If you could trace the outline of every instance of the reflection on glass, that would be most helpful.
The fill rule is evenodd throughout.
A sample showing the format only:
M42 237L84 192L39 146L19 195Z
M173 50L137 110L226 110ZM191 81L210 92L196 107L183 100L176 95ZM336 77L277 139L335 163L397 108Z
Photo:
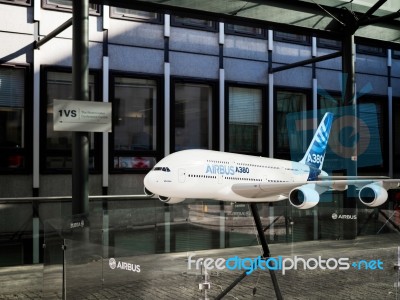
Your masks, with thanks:
M400 136L400 102L398 101L393 101L393 136L398 137ZM400 175L400 140L399 138L395 138L394 140L393 138L394 148L394 177L399 179Z
M25 147L24 142L24 115L25 111L24 107L25 95L25 82L24 80L25 74L23 69L0 68L0 149L11 150L23 149ZM23 167L24 163L24 156L19 153L8 154L0 155L0 168L16 168Z
M233 24L227 24L226 26L227 32L231 32L236 33L251 35L259 36L263 34L263 29L261 28L256 27L248 26Z
M202 84L180 83L175 83L175 97L174 102L175 114L174 118L175 142L175 151L192 148L211 149L212 147L212 86Z
M155 80L140 79L120 77L115 77L115 90L113 103L114 117L114 150L131 150L135 151L146 150L156 150L156 114L157 86Z
M175 23L183 25L196 27L203 28L213 28L213 22L209 20L200 19L194 18L184 17L178 16L174 16L173 19Z
M236 152L261 153L262 149L262 118L261 114L262 108L262 90L255 88L233 87L229 87L229 151Z
M119 169L151 169L156 163L156 161L154 157L121 157L117 156L115 157L114 158L114 168Z
M297 112L304 112L303 120L307 119L306 118L307 96L303 93L284 91L277 91L276 116L276 158L290 159L290 152L293 151L296 153L300 152L304 153L306 151L309 141L307 141L307 131L306 122L303 121L302 128L297 128L297 133L289 133L286 118L287 114ZM295 139L298 143L292 143ZM291 136L293 134L296 136Z
M119 17L123 18L141 20L146 21L157 20L158 18L158 14L154 12L143 11L139 10L125 8L117 7L111 7L111 15L114 17Z

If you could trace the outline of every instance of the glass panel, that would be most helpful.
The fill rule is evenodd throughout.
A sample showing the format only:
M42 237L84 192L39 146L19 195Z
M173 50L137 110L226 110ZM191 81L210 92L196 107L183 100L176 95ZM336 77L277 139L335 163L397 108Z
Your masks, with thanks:
M158 20L159 16L157 13L153 12L142 11L133 9L122 8L118 7L111 7L111 13L112 17L118 17L130 19L134 19L144 21L153 21Z
M72 89L72 73L54 72L51 71L47 73L47 149L57 149L62 150L71 149L72 145L72 135L70 132L54 131L53 128L53 99L60 99L65 100L69 99L73 100ZM90 74L89 79L89 97L90 101L95 101L94 82L94 76ZM93 134L91 134L91 145L91 149L93 149Z
M25 111L24 107L25 99L25 70L22 69L0 68L0 150L6 150L0 157L0 169L20 168L24 167L25 162L23 152L21 151L25 146Z
M114 168L117 169L151 169L156 163L156 161L154 157L114 157Z
M185 83L175 83L175 97L174 102L175 114L174 119L175 141L175 151L193 148L212 149L212 87L208 85Z
M353 298L366 299L386 299L399 294L399 271L392 267L400 263L399 231L400 217L393 194L387 203L377 208L369 208L359 204L356 212L342 208L347 200L342 192L322 193L319 205L309 210L297 210L286 201L259 204L258 209L264 233L269 246L271 257L263 259L263 250L257 234L249 205L241 203L222 203L210 200L189 199L181 203L168 206L156 199L97 199L90 202L89 220L80 216L64 217L60 214L60 203L38 202L41 219L44 223L44 265L30 265L20 261L29 251L30 240L26 244L16 247L14 242L23 240L24 232L32 232L31 203L0 204L0 279L1 283L0 298L11 299L35 298L40 299L221 299L223 292L229 298L276 298L270 271L275 273L283 298L311 299L331 295L331 299L345 299L351 294ZM355 239L343 239L353 232ZM338 280L342 283L338 290Z
M260 153L262 150L262 113L261 115L262 107L262 90L255 88L229 87L229 151L234 152L241 152Z
M5 3L21 5L30 6L31 4L31 0L0 0L0 2Z
M177 16L173 16L173 22L176 24L190 26L202 28L212 28L214 27L214 23L212 21L208 20L193 18Z
M285 32L282 32L274 31L274 39L277 40L284 41L295 42L303 44L307 44L310 43L310 39L308 36L297 34Z
M31 265L35 257L39 258L39 249L31 249L35 241L39 244L37 239L33 237L32 203L9 203L0 202L0 280L1 284L0 291L0 299L8 299L25 298L24 296L28 295L33 298L41 299L42 277L43 267L40 265L25 268L20 266L27 266Z
M67 10L65 9L72 10L72 0L42 0L43 2L44 7L47 7L57 9L62 9ZM89 9L92 14L92 12L99 13L99 7L97 4L93 4L89 3Z
M226 24L226 28L228 33L237 33L250 35L254 35L258 36L263 35L263 29L261 28L233 24Z
M295 112L304 112L301 119L306 120L307 97L304 93L284 91L277 91L276 116L276 151L275 158L291 159L290 152L299 152L305 153L309 144L309 140L307 140L306 129L307 123L302 121L302 128L298 128L296 133L293 133L297 136L291 136L288 130L287 119L287 114ZM289 144L290 140L294 138L299 142L295 145ZM302 134L299 138L298 134Z
M63 223L62 218L55 219L49 218L44 223L43 260L43 299L64 299L65 292L64 277L64 240L62 235Z
M392 50L392 54L393 58L399 59L400 57L400 50Z
M338 40L334 40L322 38L318 38L317 41L317 45L320 47L324 47L336 49L340 49L342 44L342 42Z
M385 99L380 101L371 99L359 99L358 112L358 128L360 135L357 142L359 161L358 165L359 171L359 175L388 175L387 170L388 151L387 128L387 112L385 108L387 107L387 100ZM369 167L369 169L364 169L361 167ZM376 167L371 170L370 166Z
M156 114L157 86L156 81L152 80L117 77L115 79L115 97L113 101L114 119L115 126L113 131L114 137L114 150L132 150L136 151L147 150L156 150L156 133L157 119Z
M393 112L392 110L393 118L393 136L388 138L393 139L394 147L394 177L396 178L400 178L400 139L398 138L393 138L395 137L399 137L400 135L400 103L399 99L396 99L393 103Z
M46 110L47 114L46 133L46 145L47 151L55 150L58 155L47 153L46 162L46 167L50 169L55 168L69 169L71 166L72 133L71 132L55 131L53 129L53 100L56 99L65 100L69 99L73 100L72 81L72 74L70 73L50 71L47 74L47 106ZM94 75L89 75L89 101L95 101L95 79ZM94 150L94 133L89 133L90 150ZM94 167L94 160L91 156L91 167Z
M382 56L386 56L387 55L387 51L385 48L372 46L366 45L356 45L357 52L362 53L376 55Z

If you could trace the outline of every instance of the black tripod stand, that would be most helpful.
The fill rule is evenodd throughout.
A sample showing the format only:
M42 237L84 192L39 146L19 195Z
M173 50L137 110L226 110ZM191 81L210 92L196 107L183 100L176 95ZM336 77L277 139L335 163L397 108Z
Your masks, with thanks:
M265 259L270 257L270 251L264 233L262 226L261 220L259 215L258 208L256 203L251 203L250 206L255 223L260 242L262 246L263 250L263 258ZM229 291L233 289L241 280L247 276L246 271L245 271L230 285L215 298L217 300L221 299L229 293ZM274 289L277 299L279 300L283 299L277 279L274 270L269 269L270 274Z

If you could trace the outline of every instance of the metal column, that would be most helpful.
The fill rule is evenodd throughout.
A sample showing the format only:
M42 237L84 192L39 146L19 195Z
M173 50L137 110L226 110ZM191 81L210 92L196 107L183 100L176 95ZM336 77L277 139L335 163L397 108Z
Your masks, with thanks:
M89 83L88 34L88 0L73 0L73 26L72 79L73 96L75 100L89 101ZM89 151L89 136L87 132L74 132L72 139L72 158L73 162L72 169L72 215L84 214L88 214L89 210L88 187Z
M342 105L351 116L354 116L353 120L354 120L353 128L355 128L357 134L357 117L355 82L355 52L354 35L353 30L349 29L344 34L342 42L342 70L343 72L342 77L343 101ZM347 176L357 176L357 138L349 149L345 151L349 151L352 153L343 153L347 159L346 166ZM356 190L354 186L349 186L343 205L344 213L348 215L357 215L357 201ZM343 223L343 239L354 239L357 235L357 219L349 220Z

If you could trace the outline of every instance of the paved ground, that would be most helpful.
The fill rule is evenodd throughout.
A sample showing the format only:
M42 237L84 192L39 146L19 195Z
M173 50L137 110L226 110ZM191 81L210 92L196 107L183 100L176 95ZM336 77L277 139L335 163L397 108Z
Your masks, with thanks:
M317 258L328 260L330 257L329 266L333 268L338 258L349 258L349 263L358 262L363 259L367 261L375 260L378 264L373 263L368 266L376 270L365 270L365 265L359 270L354 267L344 270L323 270L319 268L312 270L302 270L303 263L298 262L299 270L287 270L284 276L280 270L275 272L283 298L292 299L400 299L400 290L395 287L399 274L393 269L398 260L398 249L400 242L400 234L384 234L374 236L360 237L355 240L343 241L323 241L295 243L291 245L283 244L270 245L272 255L287 258L301 257L306 260ZM111 269L109 259L103 259L93 254L90 260L86 260L83 249L78 249L74 256L75 264L69 264L65 271L66 284L64 288L68 299L205 299L205 293L199 290L199 283L205 280L200 270L188 269L188 253L178 253L166 255L152 255L115 258L115 268ZM0 268L0 299L62 299L62 269L60 265L43 266L43 265ZM264 270L256 270L245 278L222 299L276 299L275 293L269 272ZM214 299L243 273L243 271L220 270L214 269L209 272L211 287L207 292L208 299ZM208 258L251 257L257 257L260 253L260 247L244 247L240 248L206 251L196 251L193 259ZM72 257L66 257L70 262Z

